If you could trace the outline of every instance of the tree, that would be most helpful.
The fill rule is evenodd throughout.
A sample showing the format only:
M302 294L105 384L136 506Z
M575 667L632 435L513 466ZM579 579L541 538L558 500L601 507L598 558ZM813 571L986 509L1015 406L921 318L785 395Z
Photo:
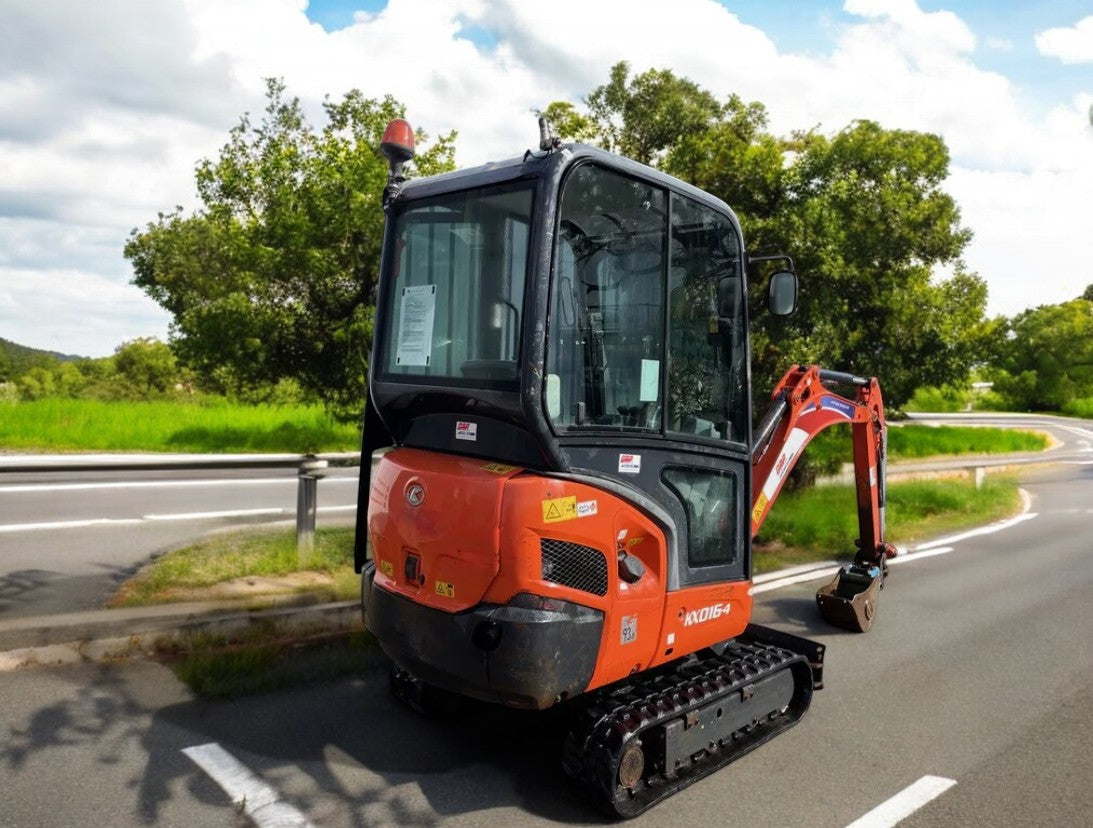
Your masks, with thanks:
M591 133L605 148L646 164L653 164L685 136L702 131L721 114L722 108L715 98L688 79L676 77L670 70L649 70L630 80L628 63L619 61L612 69L608 83L594 89L586 100L589 111L588 119L595 126Z
M1093 302L1093 283L1092 283L1086 287L1080 298L1086 301Z
M751 251L792 254L801 277L802 299L798 314L786 321L763 314L765 281L754 274L751 288L754 376L757 387L771 387L792 361L815 361L832 368L880 377L888 405L899 408L919 386L961 381L982 354L979 341L985 322L986 285L959 262L971 233L960 226L958 207L941 188L948 174L949 154L941 137L905 130L888 130L871 121L857 121L830 137L811 131L780 138L768 133L765 107L731 96L723 104L697 85L666 70L646 72L630 81L628 65L621 63L612 68L609 82L588 94L586 116L593 126L571 117L606 147L659 167L719 197L736 209ZM942 283L931 279L936 265L950 265L956 274Z
M1024 311L1010 322L1008 339L1003 347L1000 361L1002 370L994 376L994 390L1003 396L1011 407L1022 410L1059 410L1075 399L1093 397L1093 303L1083 299L1077 299L1058 305L1048 305Z
M340 101L325 101L326 126L319 132L308 123L297 98L287 98L281 81L268 80L265 116L257 126L244 115L215 160L204 160L196 167L196 187L203 207L190 215L177 208L131 234L124 250L134 269L134 282L172 314L171 338L174 352L213 389L235 394L290 378L345 418L357 418L363 405L374 308L373 295L383 224L381 200L388 165L377 149L388 120L404 115L404 108L390 96L378 102L352 90ZM412 168L423 175L452 169L454 133L419 153Z
M115 350L114 363L118 377L145 398L164 394L173 390L179 378L179 370L175 356L168 345L154 338L139 338L122 344Z

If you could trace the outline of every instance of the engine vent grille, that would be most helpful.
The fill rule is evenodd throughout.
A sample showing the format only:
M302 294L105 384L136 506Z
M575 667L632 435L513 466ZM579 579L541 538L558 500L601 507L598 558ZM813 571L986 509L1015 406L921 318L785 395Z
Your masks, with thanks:
M604 553L599 549L553 539L541 538L541 568L543 580L601 596L607 593L607 562Z

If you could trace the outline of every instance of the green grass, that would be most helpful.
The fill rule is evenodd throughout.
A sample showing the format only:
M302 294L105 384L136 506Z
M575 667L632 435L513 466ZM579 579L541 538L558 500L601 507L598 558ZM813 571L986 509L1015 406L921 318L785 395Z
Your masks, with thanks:
M856 552L852 541L859 536L854 487L849 485L819 487L780 495L763 526L755 551L756 572L770 571L796 564L829 559L849 559ZM889 484L886 510L887 540L895 544L908 544L957 529L985 524L1015 513L1021 504L1015 478L1008 476L987 477L982 488L977 489L971 480L934 480L895 482Z
M233 698L292 687L317 681L326 681L362 673L369 665L368 653L375 639L365 631L304 641L259 639L254 634L239 642L217 637L198 637L180 647L160 655L168 660L174 673L197 695L208 698Z
M354 532L353 528L323 527L316 531L314 552L304 561L297 556L295 530L248 530L214 535L198 543L163 554L124 583L111 602L111 606L136 606L192 599L190 595L231 580L248 577L281 576L304 571L331 575L331 582L318 589L328 600L345 600L359 595L359 579L352 571Z
M1047 447L1047 438L1042 434L1011 429L962 426L930 426L910 424L888 428L889 462L945 455L992 454L1041 451ZM807 447L805 454L825 474L835 473L842 463L852 462L853 456L850 425L839 425L821 432Z
M359 428L337 422L317 406L252 406L219 402L212 404L157 402L105 402L92 400L46 399L5 405L0 410L0 447L9 450L55 452L86 451L119 451L230 453L353 451L359 449Z

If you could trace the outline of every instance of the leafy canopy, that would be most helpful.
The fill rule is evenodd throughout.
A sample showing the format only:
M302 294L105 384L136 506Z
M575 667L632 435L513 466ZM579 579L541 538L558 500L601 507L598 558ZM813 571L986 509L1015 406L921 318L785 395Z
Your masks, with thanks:
M723 103L694 83L667 70L651 70L632 77L626 62L613 66L608 82L588 94L585 113L565 102L552 103L544 112L564 138L594 142L658 167L723 199L737 211L751 251L793 255L802 283L800 310L787 321L763 314L765 283L752 274L753 346L756 388L771 387L790 362L819 362L826 367L879 376L889 405L900 407L918 386L963 381L982 353L986 283L965 270L959 258L970 238L953 199L942 188L950 167L948 151L940 136L904 130L888 130L871 121L856 121L830 137L811 130L780 139L768 132L766 108L733 95ZM955 275L940 283L930 277L938 265L950 265Z
M404 107L393 98L369 99L356 90L323 105L327 123L320 131L308 123L298 99L286 97L283 82L267 80L267 107L259 124L244 115L217 158L203 160L196 167L196 188L203 207L188 215L179 207L131 233L124 251L134 270L133 282L172 314L171 339L176 354L213 390L246 396L247 390L289 379L347 418L358 417L366 392L366 377L373 319L373 292L382 236L381 196L388 166L378 149L387 121L404 115ZM453 169L454 133L443 136L417 155L412 168L425 175Z

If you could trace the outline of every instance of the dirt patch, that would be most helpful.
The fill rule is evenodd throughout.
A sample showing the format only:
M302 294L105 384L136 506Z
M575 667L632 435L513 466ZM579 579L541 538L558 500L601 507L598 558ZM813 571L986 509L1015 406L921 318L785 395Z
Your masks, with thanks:
M213 601L243 599L261 596L281 595L334 589L334 578L328 574L313 572L299 572L278 576L247 576L209 586L188 588L184 587L171 587L156 594L157 602Z

